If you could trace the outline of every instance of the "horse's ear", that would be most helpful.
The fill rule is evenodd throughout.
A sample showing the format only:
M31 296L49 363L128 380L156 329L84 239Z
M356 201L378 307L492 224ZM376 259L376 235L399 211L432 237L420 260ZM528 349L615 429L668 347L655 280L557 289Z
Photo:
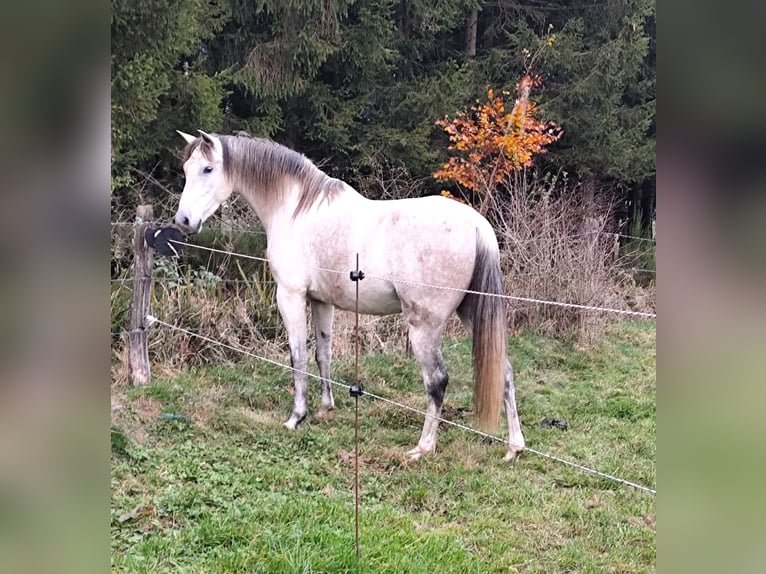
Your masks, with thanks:
M189 144L193 143L196 139L196 137L186 133L179 130L176 130L179 135Z
M204 142L205 142L213 147L217 146L216 145L216 139L211 135L203 131L198 129L198 132L202 138Z

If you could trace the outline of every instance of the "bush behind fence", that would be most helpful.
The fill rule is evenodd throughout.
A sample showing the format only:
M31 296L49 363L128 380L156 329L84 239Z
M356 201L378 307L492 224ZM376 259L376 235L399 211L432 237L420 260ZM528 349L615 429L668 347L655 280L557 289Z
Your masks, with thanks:
M653 275L648 283L636 281L636 273L625 267L624 249L615 242L616 235L607 232L608 216L583 214L583 206L562 196L531 201L520 194L505 201L502 222L498 231L506 293L516 296L628 310L653 311L656 298ZM286 352L286 341L275 300L276 286L265 263L186 247L181 260L159 259L155 262L151 306L153 316L238 348L274 355ZM509 332L528 330L576 340L586 346L597 341L608 324L626 317L607 313L516 301L507 302ZM131 226L114 226L112 236L112 348L117 359L115 378L125 380L124 357L132 284L129 247L132 234ZM152 328L149 351L153 363L171 368L242 360L240 353L170 329ZM399 316L360 318L360 342L363 350L402 351L407 344L405 327ZM264 256L266 238L262 233L209 228L193 240L197 244L247 255ZM337 311L333 344L337 355L352 352L354 344L354 314ZM458 320L450 321L446 334L465 336ZM652 242L641 246L644 256L655 248Z

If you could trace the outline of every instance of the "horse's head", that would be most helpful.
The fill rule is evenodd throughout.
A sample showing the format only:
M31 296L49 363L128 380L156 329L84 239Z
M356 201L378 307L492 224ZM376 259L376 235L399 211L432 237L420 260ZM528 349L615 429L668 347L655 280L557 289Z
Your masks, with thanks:
M186 159L183 166L186 181L175 217L175 223L186 233L196 233L200 231L203 222L213 214L218 208L232 194L232 186L229 182L224 169L224 149L221 140L216 136L198 130L201 137L195 137L182 132L178 132L188 144L185 153Z

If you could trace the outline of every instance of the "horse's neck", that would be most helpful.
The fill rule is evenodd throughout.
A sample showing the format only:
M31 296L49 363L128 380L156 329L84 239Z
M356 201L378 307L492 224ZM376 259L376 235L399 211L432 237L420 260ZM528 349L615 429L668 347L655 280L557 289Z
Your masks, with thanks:
M299 194L292 188L296 186L290 185L284 192L280 201L269 201L265 199L266 191L260 190L245 190L240 193L256 214L268 235L270 235L272 230L276 228L284 225L285 221L289 219L297 206L299 198Z
M285 188L281 192L279 201L269 201L264 199L265 195L261 190L248 190L240 193L255 212L270 237L275 232L280 230L288 233L295 220L294 215L299 204L303 193L302 185L297 182L284 181ZM349 186L344 185L343 189L332 201L345 201L365 198ZM329 207L324 197L320 197L317 201L319 210ZM313 207L305 215L316 213ZM301 218L305 214L300 214Z

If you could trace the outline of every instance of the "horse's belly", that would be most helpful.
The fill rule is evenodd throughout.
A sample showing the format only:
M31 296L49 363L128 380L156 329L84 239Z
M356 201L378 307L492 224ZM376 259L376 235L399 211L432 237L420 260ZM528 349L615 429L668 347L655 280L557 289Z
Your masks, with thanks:
M375 315L385 315L401 313L401 302L397 295L393 285L370 279L361 281L359 285L359 298L358 309L360 313ZM343 288L330 291L309 291L309 297L331 304L340 309L354 311L356 307L356 286L349 281L349 285Z
M359 309L360 313L375 315L385 315L401 313L401 302L397 296L391 297L375 299L369 297L364 299L360 294ZM352 306L349 310L353 310Z

